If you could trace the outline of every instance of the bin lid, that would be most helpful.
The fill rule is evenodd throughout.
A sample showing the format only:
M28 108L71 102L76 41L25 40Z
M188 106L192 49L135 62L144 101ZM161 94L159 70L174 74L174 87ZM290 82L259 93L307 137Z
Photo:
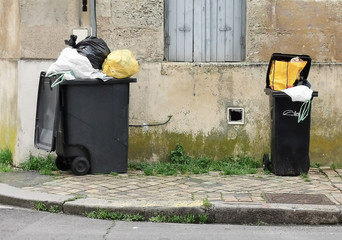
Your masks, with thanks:
M304 61L308 62L307 63L304 68L301 72L300 75L305 79L309 78L308 77L311 65L311 60L310 56L306 55L290 54L277 53L273 53L269 62L269 63L266 76L266 88L271 88L270 85L270 81L269 76L271 68L273 61L277 60L280 61L287 61L287 62L291 61L292 58L298 57Z
M37 103L35 125L35 129L34 144L36 148L51 152L55 150L55 144L57 128L58 123L59 111L59 84L52 88L51 85L57 78L59 76L49 77L45 77L45 72L41 72L40 77L38 89Z

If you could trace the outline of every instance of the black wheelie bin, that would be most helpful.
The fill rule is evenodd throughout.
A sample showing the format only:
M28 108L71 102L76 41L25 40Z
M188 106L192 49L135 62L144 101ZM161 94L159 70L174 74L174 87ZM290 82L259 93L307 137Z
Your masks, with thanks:
M282 91L272 90L270 82L270 76L271 66L277 61L289 62L294 58L298 57L302 60L307 62L304 68L300 73L300 82L295 84L302 84L311 87L307 80L311 64L311 58L307 55L273 53L269 63L266 78L266 84L265 93L269 96L271 123L271 159L268 154L264 154L263 159L264 170L271 170L275 175L284 176L297 176L308 172L310 167L309 149L310 141L311 105L312 104L307 105L307 114L305 119L300 121L298 120L303 102L293 102L290 96ZM311 101L318 96L318 92L313 90Z
M116 172L121 173L127 171L128 140L129 91L130 83L136 82L135 78L116 79L112 78L106 81L98 79L84 79L66 80L53 87L50 86L55 82L57 77L46 77L44 71L40 75L37 104L34 142L36 148L51 152L55 151L57 155L56 162L57 168L61 170L68 170L71 168L72 172L77 175L83 175L89 173L105 173Z

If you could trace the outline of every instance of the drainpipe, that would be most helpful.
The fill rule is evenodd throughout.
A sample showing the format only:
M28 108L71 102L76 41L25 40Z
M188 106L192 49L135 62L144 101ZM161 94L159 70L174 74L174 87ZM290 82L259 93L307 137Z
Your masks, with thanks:
M96 22L96 0L90 0L90 14L91 30L91 36L92 36L96 37L97 35Z
M81 1L83 0L79 0L78 3L79 3L78 8L78 18L79 28L81 28L82 24L82 18L81 14L82 10L82 5Z

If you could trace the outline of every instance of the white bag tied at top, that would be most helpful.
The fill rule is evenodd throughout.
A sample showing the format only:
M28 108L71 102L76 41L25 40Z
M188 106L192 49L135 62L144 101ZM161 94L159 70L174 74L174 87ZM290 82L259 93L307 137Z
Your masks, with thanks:
M106 75L105 74L97 69L94 69L90 62L88 58L78 53L76 49L68 47L64 49L63 50L58 58L55 63L52 64L49 68L46 74L47 77L51 74L59 72L65 72L72 71L73 73L76 78L101 78Z

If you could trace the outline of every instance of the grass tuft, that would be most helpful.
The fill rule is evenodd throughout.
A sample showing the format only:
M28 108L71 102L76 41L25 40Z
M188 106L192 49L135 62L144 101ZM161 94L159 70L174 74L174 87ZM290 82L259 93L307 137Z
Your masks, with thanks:
M188 214L190 215L178 216L172 216L158 215L150 218L149 220L150 222L165 223L178 223L197 224L201 224L208 223L209 219L207 215L205 214L196 215Z
M38 171L40 174L45 175L55 175L54 171L56 171L58 170L55 164L55 157L51 155L49 155L45 157L37 156L32 156L31 154L28 161L20 164L20 166L23 170L28 171Z
M12 152L7 148L3 150L0 150L0 172L11 172L13 171L12 166L13 159L12 158Z
M143 221L145 220L144 217L139 214L125 214L118 212L113 212L103 209L98 209L97 211L93 211L89 213L86 213L86 216L90 218L108 220L113 220L132 221Z
M131 164L130 163L129 167L134 170L139 170L143 171L145 175L150 176L161 175L166 176L182 174L199 174L208 173L211 171L220 171L224 175L238 175L253 174L257 173L258 169L262 167L261 162L255 160L250 157L242 155L239 155L235 157L227 157L221 160L216 161L206 157L195 158L187 155L181 145L177 144L175 150L171 151L168 162L145 163Z

